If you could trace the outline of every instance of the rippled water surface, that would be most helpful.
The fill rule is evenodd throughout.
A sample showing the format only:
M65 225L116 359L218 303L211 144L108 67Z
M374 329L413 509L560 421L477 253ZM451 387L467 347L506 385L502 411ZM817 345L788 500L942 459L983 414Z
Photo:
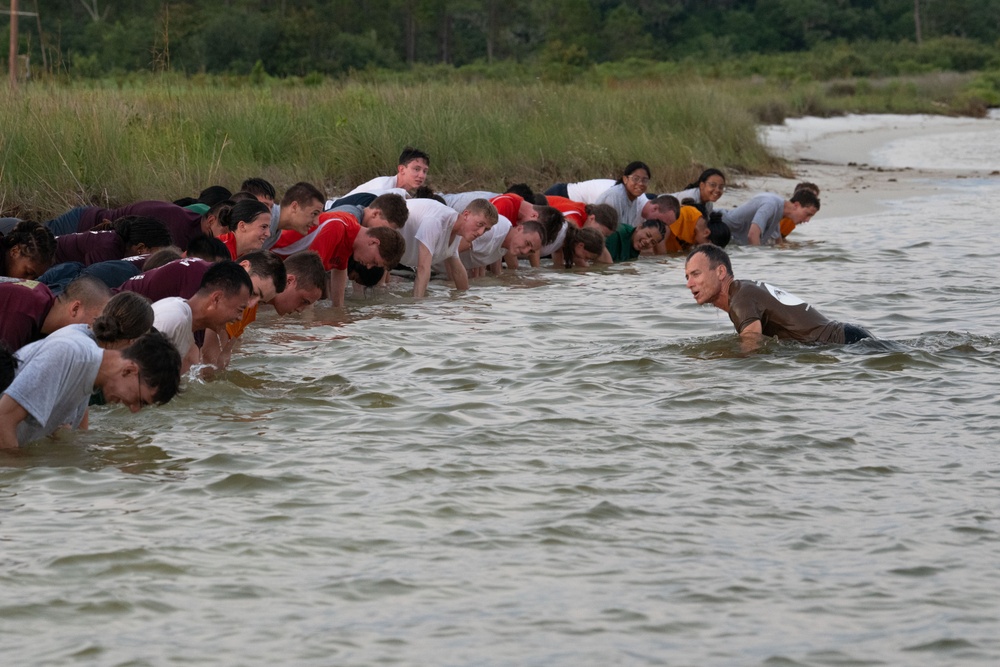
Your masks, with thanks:
M94 431L36 445L0 472L0 644L6 665L994 665L1000 663L1000 449L997 445L1000 358L995 231L1000 178L951 180L944 194L893 203L884 213L847 219L816 217L787 248L733 250L736 275L781 285L833 317L865 325L884 340L839 348L773 343L744 356L722 311L695 305L684 286L682 259L669 257L587 272L526 271L513 278L485 280L460 297L437 285L431 298L416 303L399 291L281 320L264 313L227 375L211 383L196 382L175 403L134 416L119 408L101 408L91 419Z

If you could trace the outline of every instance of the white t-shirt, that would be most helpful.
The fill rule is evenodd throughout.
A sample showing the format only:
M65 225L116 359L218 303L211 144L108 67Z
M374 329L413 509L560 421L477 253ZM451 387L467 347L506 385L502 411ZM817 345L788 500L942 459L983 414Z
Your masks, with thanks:
M195 343L193 331L193 316L191 308L185 299L178 297L169 297L152 303L152 307L154 314L154 327L166 336L177 348L182 359L186 356L191 347Z
M616 181L612 179L594 179L592 180L567 184L568 197L570 200L590 204L598 203L598 197L604 192L615 185Z
M423 245L432 253L431 264L435 264L457 255L460 237L450 238L459 214L455 210L432 199L408 199L406 202L409 212L408 218L401 232L407 246L399 264L416 269L419 261L419 245Z
M551 255L556 250L562 248L566 237L568 223L564 221L563 225L553 241L542 247L539 254L540 257L545 257Z
M619 222L638 228L642 222L642 209L649 200L645 195L638 197L633 201L629 200L624 184L619 183L600 195L596 203L607 204L615 208L619 215Z
M15 355L19 362L14 380L5 392L28 412L28 417L18 425L16 431L18 443L23 445L52 433L65 423L77 429L85 414L103 358L103 351L84 328L67 327L65 331L20 348Z
M703 204L706 220L711 213L713 208L713 202L702 202L700 189L698 186L671 194L683 205L684 199L690 199L699 204Z
M467 269L488 266L503 258L507 251L501 247L512 227L510 220L501 214L496 224L473 242L470 249L461 253L460 258Z
M471 202L476 199L485 199L488 201L497 196L499 194L486 191L475 191L469 192L442 195L447 205L460 213L464 211Z
M383 194L387 191L397 189L397 176L385 176L374 178L358 186L343 196L347 196L359 193Z

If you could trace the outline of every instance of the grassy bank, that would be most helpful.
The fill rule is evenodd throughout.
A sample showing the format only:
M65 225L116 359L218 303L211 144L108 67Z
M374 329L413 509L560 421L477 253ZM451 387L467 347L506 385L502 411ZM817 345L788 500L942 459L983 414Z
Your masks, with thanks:
M234 188L247 176L264 176L281 189L300 179L315 182L334 194L378 174L390 173L402 145L415 144L432 154L432 184L441 190L502 189L507 183L523 181L540 188L557 181L609 176L633 159L642 159L653 167L653 190L677 187L708 164L751 173L784 169L757 143L754 117L737 99L714 86L696 83L674 86L627 83L604 86L484 82L474 88L460 83L273 85L233 87L198 86L190 83L110 87L27 87L0 100L0 174L3 214L43 218L83 203L115 204L146 198L171 199L194 193L214 182Z
M778 123L791 116L851 113L937 113L981 115L1000 84L1000 75L930 73L891 78L846 78L818 81L808 76L755 75L725 80L678 69L679 64L636 61L575 70L570 66L537 72L516 64L483 70L473 68L417 67L409 72L361 71L346 81L317 78L275 80L261 73L247 77L196 77L133 75L65 84L33 84L0 98L0 212L43 220L74 206L89 204L115 205L141 199L176 199L216 183L235 188L246 176L264 176L281 190L298 180L309 180L335 195L375 175L392 173L400 147L411 143L432 154L432 184L440 190L501 189L516 181L544 189L553 182L608 177L634 158L646 161L653 169L652 191L677 189L707 165L744 173L787 172L785 165L767 154L756 138L756 123Z

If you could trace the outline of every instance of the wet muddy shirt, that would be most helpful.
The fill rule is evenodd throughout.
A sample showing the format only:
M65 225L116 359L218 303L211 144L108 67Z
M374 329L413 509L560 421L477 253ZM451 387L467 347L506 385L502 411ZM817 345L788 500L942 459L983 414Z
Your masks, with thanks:
M842 323L830 320L806 303L785 291L763 282L734 280L729 286L729 316L738 333L755 321L760 320L763 335L805 342L844 343L844 329Z

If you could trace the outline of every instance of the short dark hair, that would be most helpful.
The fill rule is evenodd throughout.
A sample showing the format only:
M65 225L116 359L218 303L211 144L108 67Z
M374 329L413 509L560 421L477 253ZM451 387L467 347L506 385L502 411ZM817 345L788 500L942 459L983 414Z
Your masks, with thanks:
M228 295L237 295L244 289L252 293L253 285L248 272L236 262L228 260L215 263L207 270L202 279L198 292L206 294L216 290L221 290Z
M427 153L419 149L407 145L402 151L399 157L397 165L407 165L412 161L418 159L424 159L430 166L430 158Z
M294 201L302 206L306 206L311 202L315 200L324 203L326 198L314 185L306 182L299 182L287 189L279 204L283 207L291 205Z
M366 287L373 287L379 284L385 274L385 269L381 267L366 267L355 260L352 255L348 262L348 275L354 281ZM326 293L323 297L326 298Z
M443 197L435 192L431 187L425 185L417 188L414 192L413 199L430 199L442 204L446 204L446 203Z
M209 262L214 262L223 260L227 260L231 258L230 252L223 242L217 238L202 234L196 237L190 241L186 252L188 257L194 257L202 259Z
M820 198L814 193L807 189L796 190L790 200L793 203L797 203L803 207L814 207L818 211L820 208Z
M540 241L542 246L548 245L549 241L548 235L545 227L537 221L531 220L533 221L525 221L519 225L525 233L537 233L540 237Z
M539 203L536 199L536 195L529 185L525 183L516 183L511 185L506 189L505 193L511 193L519 196L530 203ZM540 203L544 204L547 202L542 202Z
M141 382L154 389L154 401L160 405L167 403L180 392L180 379L181 357L175 345L162 333L154 328L138 338L121 352L123 358L133 361L138 365Z
M714 269L720 265L725 265L728 276L733 276L731 261L727 253L719 246L712 244L703 244L695 246L688 254L684 264L689 262L693 256L699 253L704 254L709 262L709 267Z
M159 249L148 255L142 266L140 271L145 272L182 258L183 256L179 249L173 246L168 246Z
M98 343L111 344L119 341L136 339L151 329L154 321L154 314L149 299L139 293L130 291L123 291L113 296L105 306L102 312L92 323L91 328Z
M394 193L386 193L375 198L367 207L381 211L386 220L396 227L401 228L405 225L409 215L409 210L403 197Z
M240 190L258 196L264 196L273 200L276 198L276 191L273 185L265 179L257 177L252 177L245 180L241 185Z
M313 288L318 287L323 291L322 298L326 298L326 271L321 258L317 252L309 250L304 250L291 255L284 260L284 265L288 275L295 275L298 287Z
M397 265L405 251L405 240L398 230L388 227L382 227L370 228L365 231L371 237L378 239L379 243L379 253L386 268L391 269Z
M272 279L277 293L281 293L285 289L287 282L287 272L283 261L278 255L268 250L259 250L247 254L239 258L238 262L247 261L250 265L249 274Z
M70 282L58 298L63 301L80 300L87 309L103 307L111 297L111 290L103 281L93 276L81 275Z
M218 202L228 200L232 194L230 190L220 185L213 185L203 189L196 200L211 207Z
M587 204L585 207L585 212L587 216L594 215L596 222L610 231L615 233L619 224L619 214L615 208L607 204Z
M665 194L652 199L651 202L660 212L673 211L675 217L680 216L680 204L676 197Z

